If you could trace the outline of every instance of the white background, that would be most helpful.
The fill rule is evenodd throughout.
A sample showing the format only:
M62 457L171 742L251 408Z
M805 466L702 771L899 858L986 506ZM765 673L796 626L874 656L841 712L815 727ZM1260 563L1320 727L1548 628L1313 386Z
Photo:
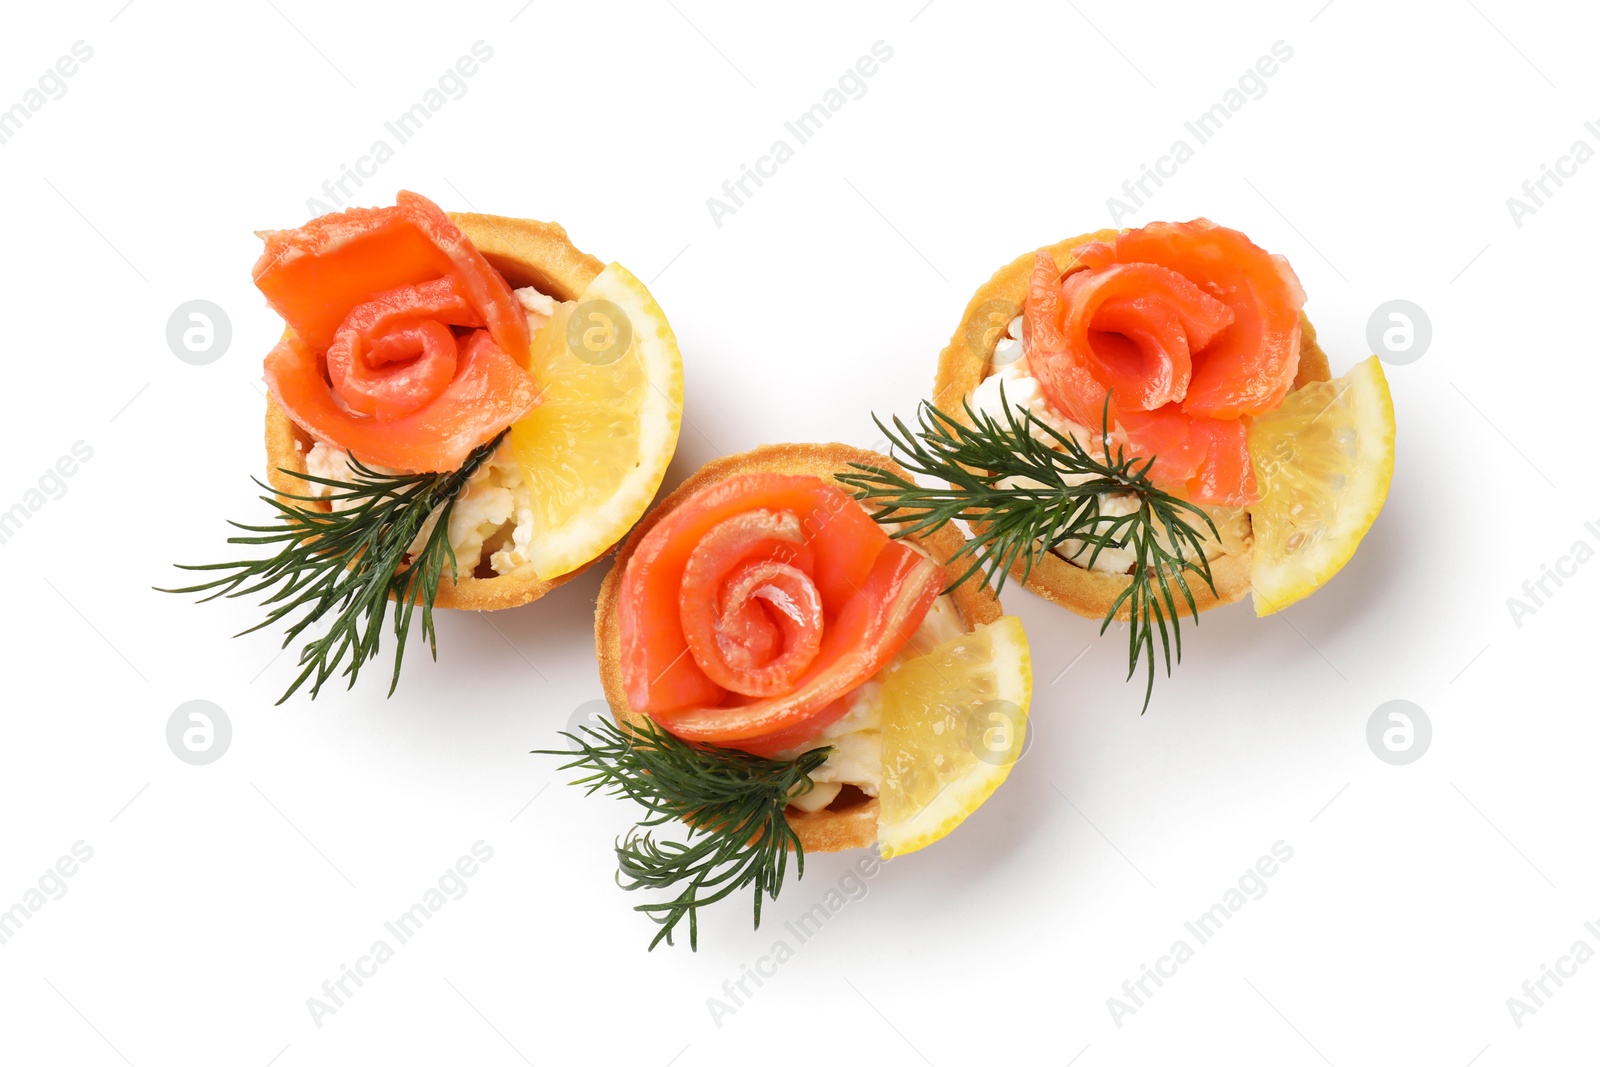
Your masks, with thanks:
M2 909L81 840L94 855L0 952L0 1062L96 1065L415 1063L1195 1063L1499 1065L1593 1059L1600 962L1587 964L1518 1028L1505 1002L1600 922L1592 663L1600 563L1587 563L1519 626L1506 602L1580 540L1600 546L1593 468L1597 161L1516 226L1505 203L1597 120L1592 11L1504 0L1193 5L730 4L354 3L105 1L17 7L0 39L3 107L81 39L94 55L0 152L7 360L0 510L16 502L79 440L94 456L5 545ZM874 440L869 411L911 413L972 290L1016 254L1111 222L1106 203L1280 39L1294 55L1131 221L1211 216L1292 259L1336 374L1367 354L1367 317L1387 299L1411 299L1432 317L1433 344L1418 362L1388 367L1400 428L1390 503L1347 571L1315 599L1264 621L1239 604L1187 631L1184 663L1141 718L1122 637L1012 590L1034 645L1036 742L1000 793L948 841L889 865L718 1026L707 1006L861 855L814 856L753 933L743 900L707 916L699 948L644 949L654 929L613 882L612 842L634 811L567 786L541 748L598 689L589 622L603 566L529 608L443 619L436 665L414 644L399 696L385 701L377 665L355 690L272 706L294 670L270 633L230 640L256 609L160 595L172 562L220 559L227 520L263 517L248 478L262 471L260 361L279 328L248 279L260 228L285 227L479 39L494 57L358 194L369 205L411 187L447 206L562 221L579 245L646 278L675 327L686 360L687 418L669 486L715 455L778 440ZM307 1002L480 839L494 850L467 888L319 1028ZM894 54L821 132L719 228L705 204L880 39ZM1108 1003L1280 839L1294 858L1138 1012L1114 1023ZM196 297L219 303L233 322L231 349L209 367L180 363L164 340L172 309ZM213 700L232 718L232 747L209 767L180 763L164 740L168 715L189 699ZM1414 700L1433 721L1432 748L1409 767L1380 763L1364 739L1368 716L1389 699Z

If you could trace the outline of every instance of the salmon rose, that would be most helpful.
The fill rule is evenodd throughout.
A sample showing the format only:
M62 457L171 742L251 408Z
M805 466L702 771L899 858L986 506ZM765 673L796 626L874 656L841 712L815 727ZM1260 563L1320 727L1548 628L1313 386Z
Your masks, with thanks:
M298 230L265 232L265 248L253 271L254 281L289 327L265 361L266 379L275 401L308 433L368 464L410 472L455 470L475 450L526 413L537 401L537 388L528 371L529 335L526 314L507 283L435 203L403 190L392 208L350 210L318 218Z
M912 636L944 584L944 569L907 544L892 541L852 499L815 476L747 473L706 487L677 506L648 532L628 561L619 596L621 667L629 707L682 738L768 755L807 742L846 712L846 695L881 670Z
M1134 454L1155 459L1151 477L1198 502L1237 505L1253 503L1259 496L1246 440L1246 418L1278 407L1296 379L1304 292L1284 257L1266 253L1241 233L1202 219L1187 223L1158 223L1079 246L1064 273L1045 251L1038 252L1024 310L1025 340L1030 368L1049 404L1081 426L1098 431L1107 406L1115 436Z

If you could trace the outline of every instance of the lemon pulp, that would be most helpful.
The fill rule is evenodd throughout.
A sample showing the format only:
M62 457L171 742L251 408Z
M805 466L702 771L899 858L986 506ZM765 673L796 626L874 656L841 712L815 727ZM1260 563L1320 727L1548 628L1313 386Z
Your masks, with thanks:
M1385 503L1393 469L1395 428L1392 401L1380 361L1371 356L1340 379L1310 383L1290 394L1279 408L1253 419L1247 437L1257 476L1259 500L1249 508L1254 535L1251 582L1257 615L1273 614L1320 588L1348 562Z
M575 301L562 303L531 341L530 370L541 391L538 404L510 429L510 443L531 490L534 533L527 555L538 577L548 581L585 565L621 539L645 511L660 484L675 448L681 422L682 364L678 346L663 313L643 284L619 264L610 264Z
M884 858L907 854L944 837L978 808L1007 777L1025 742L1032 683L1031 663L1025 630L1017 617L1007 616L900 663L881 677L883 706L883 770L879 793L879 847Z

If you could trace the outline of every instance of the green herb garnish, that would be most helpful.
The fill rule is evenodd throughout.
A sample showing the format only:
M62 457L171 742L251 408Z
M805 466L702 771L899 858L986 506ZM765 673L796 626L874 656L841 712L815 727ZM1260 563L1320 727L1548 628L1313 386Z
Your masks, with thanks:
M177 566L182 570L226 573L202 584L160 591L178 593L213 592L201 601L273 590L261 603L270 609L264 620L240 633L251 633L295 615L282 644L287 647L310 626L331 615L328 632L305 645L299 659L303 668L277 703L282 703L310 679L312 698L340 667L352 687L362 665L378 654L390 597L397 601L392 625L396 648L389 695L395 691L414 609L421 607L421 632L437 658L433 606L445 565L456 577L456 558L449 542L449 518L456 496L495 449L504 433L472 452L461 468L449 473L382 474L351 458L355 481L332 479L280 469L281 473L331 490L324 496L278 493L258 479L251 479L269 494L260 498L277 510L279 521L270 525L229 524L246 533L228 538L228 544L278 546L273 556L222 563ZM414 558L409 549L435 512L436 518ZM341 510L323 511L316 505L323 501L350 505Z
M1073 437L1059 432L1030 411L1006 403L1004 422L963 402L969 425L925 402L919 407L915 431L896 416L891 427L873 418L890 443L894 458L911 473L945 483L932 489L892 471L857 463L836 479L854 489L857 498L874 506L873 519L898 525L894 538L926 533L958 518L971 524L972 537L955 556L972 560L957 585L981 570L998 593L1014 565L1020 561L1025 582L1040 554L1073 539L1091 551L1084 566L1090 568L1105 548L1132 548L1135 559L1129 582L1110 607L1100 629L1103 634L1126 604L1129 624L1129 679L1143 657L1147 667L1146 710L1154 685L1157 637L1168 676L1175 659L1181 663L1178 597L1198 623L1198 611L1186 577L1196 575L1215 593L1211 568L1204 551L1205 535L1221 540L1214 522L1202 508L1155 487L1147 475L1155 459L1135 457L1110 442L1108 393L1101 426L1101 458L1096 458ZM1138 498L1138 510L1122 516L1101 513L1101 493L1132 494Z
M535 750L535 754L573 757L561 769L578 767L590 772L571 784L637 801L649 814L615 844L619 885L626 890L683 888L674 899L635 906L662 927L648 946L653 950L664 938L670 946L675 927L687 916L691 949L697 948L698 910L743 889L753 886L754 926L759 927L763 897L776 899L784 879L789 851L793 849L798 876L803 876L804 855L800 840L783 815L791 795L811 789L811 775L832 752L827 747L813 749L789 761L680 740L647 718L625 730L610 722L578 727L585 737L563 732L578 748L574 750ZM658 841L648 829L676 820L688 822L686 841Z

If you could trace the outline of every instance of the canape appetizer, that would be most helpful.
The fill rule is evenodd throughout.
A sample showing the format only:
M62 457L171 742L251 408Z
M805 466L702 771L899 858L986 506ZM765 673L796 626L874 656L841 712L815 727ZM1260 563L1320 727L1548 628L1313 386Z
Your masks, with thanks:
M245 526L229 543L269 546L272 555L189 568L218 576L179 591L234 596L267 592L265 625L286 624L285 646L311 631L285 699L307 681L313 696L341 668L352 686L361 666L378 653L390 598L395 600L393 693L414 609L433 651L433 607L497 611L533 601L574 576L621 539L649 506L674 452L682 413L682 362L672 330L647 288L625 269L579 252L557 224L479 214L447 214L421 195L401 191L395 206L330 214L295 230L266 232L253 280L286 324L282 338L266 357L268 485L277 522Z
M893 540L839 484L837 474L857 466L899 471L887 457L840 444L767 446L709 463L662 502L624 543L599 595L595 627L602 682L616 720L567 735L574 749L550 751L587 772L577 784L633 798L648 809L641 826L616 845L625 888L677 889L678 896L638 907L661 924L652 948L688 918L690 945L697 943L697 909L743 889L752 889L758 926L763 896L777 897L791 849L802 872L805 852L877 846L885 859L915 851L947 835L993 793L1023 750L1031 688L1029 649L1019 619L1003 614L995 593L956 563L964 539L949 525ZM679 818L688 823L687 842L657 841L648 829Z
M1252 594L1258 616L1276 612L1321 588L1348 561L1385 502L1393 464L1394 418L1387 382L1375 356L1335 381L1302 308L1306 297L1286 259L1260 249L1242 234L1202 219L1082 235L1019 257L978 290L940 360L932 404L922 405L915 429L897 420L885 430L908 470L948 483L949 489L922 487L909 478L866 471L845 479L860 493L885 501L879 516L907 536L959 518L972 524L971 563L1002 585L1008 573L1041 595L1083 616L1129 622L1129 675L1146 662L1148 707L1159 645L1167 670L1180 654L1178 619Z

